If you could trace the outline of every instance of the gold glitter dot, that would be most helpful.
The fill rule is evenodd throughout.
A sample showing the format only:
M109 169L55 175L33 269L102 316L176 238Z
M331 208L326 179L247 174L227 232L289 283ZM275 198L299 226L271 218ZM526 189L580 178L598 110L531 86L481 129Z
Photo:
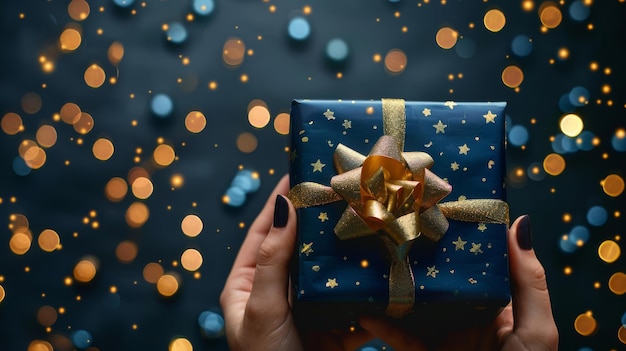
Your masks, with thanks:
M181 223L181 229L184 235L191 237L195 237L199 235L203 228L203 223L200 217L196 215L191 214L184 217Z
M100 138L94 142L92 149L93 154L96 159L103 161L105 161L111 158L114 152L114 147L113 143L109 140L104 138Z
M185 250L181 256L181 263L184 269L191 271L196 271L202 266L203 260L202 254L197 250L192 248Z
M6 134L10 135L14 135L24 130L24 127L22 119L17 113L9 112L4 115L0 123L1 128Z
M82 39L81 33L77 29L73 28L66 28L61 34L59 38L59 47L64 51L73 51L77 49L81 45Z
M80 21L85 20L89 16L90 12L90 7L86 0L72 0L69 4L67 9L68 13L73 20Z
M240 134L237 138L236 143L237 147L241 152L246 153L252 153L257 147L258 143L257 138L253 134L248 132L245 132Z
M565 48L560 48L558 51L557 55L560 60L564 60L568 59L570 54L569 49Z
M621 254L621 250L619 245L615 242L611 240L606 240L599 245L598 251L598 255L604 262L611 263L615 262L619 258Z
M149 209L144 203L140 202L133 202L129 207L126 212L125 218L128 225L133 228L137 228L142 226L148 220L149 216Z
M246 74L242 74L240 77L240 81L243 83L247 83L249 79L248 75Z
M175 152L173 148L169 145L165 144L159 144L155 149L153 153L153 158L156 164L163 167L168 166L175 160Z
M143 270L143 276L146 281L153 284L157 283L158 280L164 273L163 267L160 264L152 262L147 264L146 265Z
M527 12L529 12L533 10L535 5L533 0L523 0L522 3L522 9Z
M74 268L73 275L75 280L83 283L87 283L93 280L95 276L97 271L97 267L98 263L96 259L92 257L88 257L78 262Z
M439 47L446 49L450 49L456 45L458 38L458 32L453 29L449 27L440 28L436 34L436 41Z
M524 73L519 67L514 65L510 65L505 68L502 73L502 80L505 85L510 88L516 88L521 85L524 79Z
M604 192L608 195L612 197L616 197L622 194L624 190L625 184L623 178L616 174L611 174L606 177L601 183Z
M106 74L100 66L96 64L93 64L87 68L84 74L84 80L87 85L92 88L98 88L102 86L106 80Z
M403 50L397 49L391 49L386 55L384 61L385 69L390 73L394 74L398 74L404 71L406 67L407 63L407 57Z
M567 266L566 266L563 271L564 271L564 274L567 275L571 275L573 271L571 267Z
M115 252L117 258L120 262L125 263L131 263L136 257L138 253L138 247L134 242L130 241L121 241L117 246Z
M40 234L38 238L38 244L40 248L44 251L49 252L55 251L60 244L60 238L57 232L51 229L44 229Z
M184 184L184 177L180 174L174 174L170 179L170 184L172 187L173 188L179 188L183 186Z
M189 340L185 338L175 338L170 342L168 351L193 351L193 346Z
M484 16L483 21L484 25L489 31L494 32L498 32L504 28L506 22L506 18L503 12L497 9L490 9Z
M564 171L565 167L565 160L560 154L553 153L546 156L543 162L543 165L545 172L553 176L556 176L560 174Z
M382 58L383 57L379 54L377 53L373 55L372 60L377 63L381 62Z
M157 286L157 290L162 296L166 297L170 297L174 295L178 291L179 287L179 282L177 278L172 274L165 274L158 278L156 285Z
M562 20L562 14L559 8L553 2L548 1L541 4L539 11L539 15L541 23L547 28L551 29L559 26Z

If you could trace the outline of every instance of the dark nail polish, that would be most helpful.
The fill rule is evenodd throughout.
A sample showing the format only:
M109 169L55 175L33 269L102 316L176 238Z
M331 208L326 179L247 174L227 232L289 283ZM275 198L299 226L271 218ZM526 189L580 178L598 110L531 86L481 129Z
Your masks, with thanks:
M281 228L285 227L287 223L289 214L289 208L286 198L281 195L277 195L275 205L274 214L274 218L273 223L274 227Z
M532 250L532 236L530 223L530 219L528 215L524 215L519 222L517 228L517 237L518 245L521 249L526 250Z

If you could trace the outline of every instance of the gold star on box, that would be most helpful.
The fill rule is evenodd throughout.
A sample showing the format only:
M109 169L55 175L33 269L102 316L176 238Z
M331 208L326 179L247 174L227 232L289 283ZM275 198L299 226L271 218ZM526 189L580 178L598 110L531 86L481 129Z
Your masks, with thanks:
M327 212L320 212L320 215L319 213L318 220L319 218L321 222L324 222L329 219L328 218Z
M467 155L470 150L470 148L466 145L468 144L464 144L464 145L458 147L459 149L459 154L462 154Z
M497 116L498 115L494 114L489 110L487 114L483 115L486 121L485 123L495 123L495 119Z
M483 252L481 249L482 244L478 243L479 244L473 243L471 243L472 247L469 251L474 254L477 255L480 253L484 253Z
M437 124L433 125L433 126L436 130L436 134L441 133L445 133L445 127L446 129L447 125L443 124L441 120L439 120Z
M486 224L484 223L479 223L477 228L479 231L484 232L487 228Z
M339 285L336 280L336 278L328 278L327 282L326 283L326 287L333 289Z
M457 105L455 102L451 101L447 101L443 104L446 106L450 108L451 110L454 109L454 106Z
M309 164L313 167L313 172L322 172L322 168L327 164L322 163L319 158L315 163L313 163Z
M436 276L439 272L440 271L436 269L435 265L431 266L433 267L427 267L427 271L426 276L430 276L434 278L436 278Z
M335 119L334 112L329 109L328 109L322 114L328 119L326 120L333 120Z
M427 117L431 115L431 109L425 108L424 108L422 112L425 117Z
M344 120L342 124L342 126L345 128L343 129L347 129L351 128L351 121L347 120Z
M455 251L462 250L464 250L464 246L467 242L468 241L463 241L460 236L458 236L457 240L452 242L455 246Z
M459 168L460 166L456 161L452 163L451 164L450 166L453 171L457 171Z
M307 256L313 252L315 251L312 248L313 242L309 242L311 243L303 243L300 251L301 253Z

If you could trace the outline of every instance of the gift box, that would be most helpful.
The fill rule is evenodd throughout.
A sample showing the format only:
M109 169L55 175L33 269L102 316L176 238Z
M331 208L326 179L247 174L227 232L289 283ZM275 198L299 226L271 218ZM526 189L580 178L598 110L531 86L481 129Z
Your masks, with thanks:
M297 209L298 221L297 248L293 262L294 317L303 328L348 328L363 315L384 316L418 328L449 326L451 321L464 320L463 326L489 322L510 300L507 248L508 207L505 201L505 102L420 102L395 99L349 101L335 100L294 100L291 107L290 191L288 196Z

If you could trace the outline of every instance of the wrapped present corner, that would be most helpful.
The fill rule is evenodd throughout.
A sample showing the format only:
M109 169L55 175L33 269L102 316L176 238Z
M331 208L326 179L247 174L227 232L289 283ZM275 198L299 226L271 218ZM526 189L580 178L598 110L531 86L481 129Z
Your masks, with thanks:
M362 315L385 316L417 326L449 325L451 321L470 318L476 323L490 320L510 300L506 232L508 224L508 207L505 201L504 175L505 169L505 144L504 135L505 103L417 102L394 99L368 101L294 100L291 109L290 199L298 210L298 246L292 270L292 278L295 296L294 313L298 323L308 328L341 328L350 326Z

